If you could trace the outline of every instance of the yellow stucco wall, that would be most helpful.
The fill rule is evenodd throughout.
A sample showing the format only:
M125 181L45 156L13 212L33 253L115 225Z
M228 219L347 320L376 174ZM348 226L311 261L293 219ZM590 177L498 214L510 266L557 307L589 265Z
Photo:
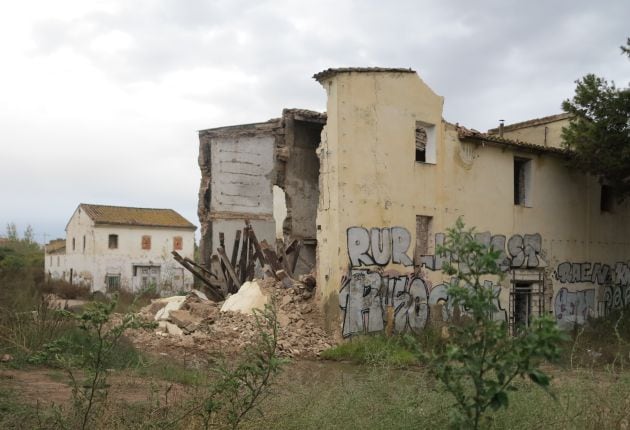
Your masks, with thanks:
M628 260L630 224L628 205L616 207L613 213L601 213L599 205L600 186L595 179L568 168L564 159L555 154L524 152L510 148L459 141L455 127L442 120L443 98L434 93L415 73L391 72L355 72L345 71L319 79L328 94L327 112L328 118L320 148L320 199L318 211L318 285L330 319L344 326L344 335L348 335L348 307L341 309L348 295L348 277L350 262L348 252L348 229L353 227L376 228L402 227L412 235L408 256L413 258L417 215L431 216L429 254L434 252L436 234L445 232L461 215L468 226L475 226L478 231L504 236L506 243L515 235L515 243L529 235L539 234L542 242L536 252L539 263L534 267L514 267L510 275L525 278L529 275L545 277L545 310L552 313L557 307L560 324L582 322L586 314L597 314L605 297L604 285L567 278L565 265L561 283L556 272L561 263L587 263L592 270L595 263L614 265ZM418 122L435 125L436 164L415 162L415 127ZM514 157L531 159L530 208L514 204ZM421 280L426 290L416 302L426 302L444 279L440 271L424 267ZM392 301L376 304L363 298L356 306L356 315L366 315L362 306L372 309L391 307ZM509 281L503 281L497 291L502 308L509 312ZM398 288L408 294L393 305L415 300L413 290L421 291L410 276L408 286ZM410 327L426 316L410 315L400 318L400 325ZM414 268L388 262L381 270L395 269L402 273L412 273ZM366 271L363 283L375 282ZM556 139L550 146L559 146L555 132L547 135ZM594 289L587 296L573 292ZM584 279L590 277L588 267L582 270ZM377 267L353 267L360 271ZM341 301L338 293L345 285ZM564 296L556 297L562 288ZM572 312L566 308L580 308Z

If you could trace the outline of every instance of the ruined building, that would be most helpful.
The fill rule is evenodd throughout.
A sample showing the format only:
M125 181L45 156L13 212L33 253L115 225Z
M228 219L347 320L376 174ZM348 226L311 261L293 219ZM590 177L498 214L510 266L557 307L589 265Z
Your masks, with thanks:
M326 114L294 109L284 110L280 118L261 123L201 130L199 162L202 173L198 207L202 233L201 251L207 265L222 232L230 239L248 218L259 236L273 242L276 235L273 190L275 185L285 192L287 215L281 228L285 237L302 239L308 248L300 271L315 270L317 290L331 326L340 327L343 335L384 329L390 317L396 330L420 330L431 321L447 321L451 314L440 257L434 251L444 239L444 233L461 215L466 225L478 228L478 240L502 251L500 262L506 278L485 283L496 292L498 310L495 317L506 320L512 328L528 324L532 316L551 312L562 327L569 327L629 302L629 205L616 203L609 188L595 178L566 166L567 152L561 147L560 132L570 119L563 114L505 126L484 133L449 123L442 118L443 98L435 93L410 69L346 68L326 70L315 75L328 97Z

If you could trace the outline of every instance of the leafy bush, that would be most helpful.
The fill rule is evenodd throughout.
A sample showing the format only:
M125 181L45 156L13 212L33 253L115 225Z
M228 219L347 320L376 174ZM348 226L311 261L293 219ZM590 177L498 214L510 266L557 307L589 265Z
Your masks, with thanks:
M496 410L508 407L508 393L517 389L513 381L517 376L526 377L542 388L548 388L550 379L540 368L541 361L557 359L560 353L559 344L563 337L554 320L547 316L531 321L529 327L522 328L516 336L510 336L505 321L495 321L494 316L496 309L493 289L484 287L482 279L490 276L501 277L502 273L497 263L501 253L476 241L474 228L466 230L463 221L459 218L454 228L449 229L444 244L436 250L441 256L448 257L449 263L445 263L443 271L452 277L448 290L449 301L465 315L460 324L450 326L449 341L444 350L434 352L431 358L432 371L456 401L449 418L453 427L478 429L489 408Z

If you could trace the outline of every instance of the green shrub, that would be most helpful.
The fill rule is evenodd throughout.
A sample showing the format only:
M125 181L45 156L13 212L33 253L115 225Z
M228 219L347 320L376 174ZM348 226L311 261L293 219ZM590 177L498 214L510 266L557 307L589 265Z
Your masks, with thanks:
M455 399L455 403L449 414L451 425L456 428L478 428L486 417L488 408L495 410L508 407L508 393L517 389L513 380L517 377L526 377L542 388L548 388L551 379L539 368L542 361L557 359L560 353L559 344L563 337L554 320L548 316L531 321L529 326L521 329L517 335L511 336L504 321L496 321L493 316L497 310L494 303L495 295L493 289L484 286L482 280L490 276L501 277L502 273L497 263L501 253L477 242L474 229L465 230L463 221L459 218L454 228L449 229L443 246L438 247L437 253L449 259L443 268L444 273L452 277L447 291L453 307L465 310L465 315L460 324L449 326L449 341L444 350L434 352L431 357L431 369L437 378Z

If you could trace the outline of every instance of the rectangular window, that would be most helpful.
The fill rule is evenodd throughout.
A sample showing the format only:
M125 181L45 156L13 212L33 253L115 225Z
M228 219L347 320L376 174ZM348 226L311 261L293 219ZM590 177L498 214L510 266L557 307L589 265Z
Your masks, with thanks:
M83 253L85 253L86 245L86 237L84 234L83 239L83 248L82 246Z
M50 259L50 266L54 265L53 264L53 257L51 254Z
M141 245L142 249L145 250L150 250L151 248L151 236L147 235L143 235L145 236L142 236Z
M600 192L600 212L612 212L614 200L613 191L611 187L607 185L602 185Z
M428 216L416 215L416 243L414 257L416 266L421 266L421 257L424 255L429 255L429 241L431 229L432 220L432 216Z
M177 251L178 250L182 250L183 248L183 238L180 236L175 236L173 239L173 249Z
M119 274L107 274L105 280L106 287L108 291L121 289L120 288L121 280L121 275Z
M118 235L114 234L110 234L108 238L108 248L111 249L117 249L118 247Z
M72 250L75 251L75 238L73 238L72 241Z
M415 121L415 160L417 163L430 164L436 164L436 127L434 125L419 121Z
M517 205L531 207L531 160L522 158L514 158L514 204Z
M415 141L416 148L415 153L415 161L418 162L422 162L422 163L426 162L426 156L427 134L425 128L421 126L416 126Z
M57 256L57 265L59 268L60 264L60 258L61 257Z

